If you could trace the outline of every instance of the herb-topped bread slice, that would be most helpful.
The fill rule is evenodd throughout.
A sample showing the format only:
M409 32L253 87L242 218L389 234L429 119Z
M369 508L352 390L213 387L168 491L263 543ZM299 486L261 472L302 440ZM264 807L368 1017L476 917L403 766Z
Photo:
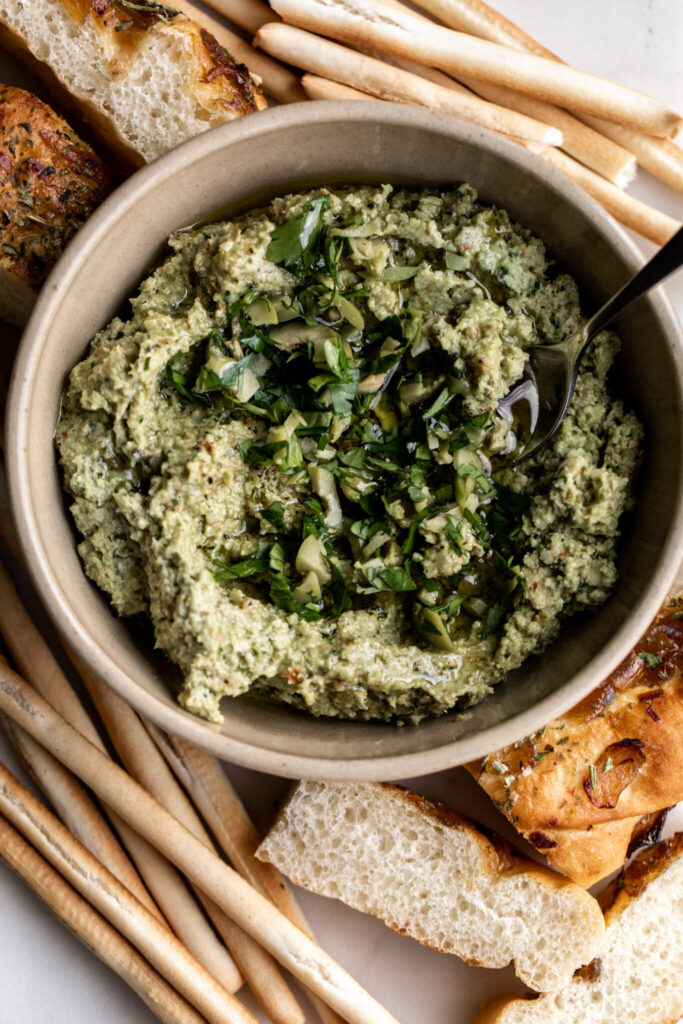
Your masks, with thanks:
M151 0L93 0L0 0L0 40L14 49L33 57L65 90L108 147L129 164L138 165L150 161L181 142L212 127L266 106L265 99L244 65L237 64L209 32L173 8Z
M537 991L561 988L569 982L574 971L599 953L604 934L603 917L597 902L585 891L509 848L502 840L483 831L473 822L404 788L386 784L335 784L301 782L296 785L256 855L273 864L296 884L319 894L338 898L352 907L379 917L391 928L440 951L453 953L472 965L501 968L513 960L518 976Z
M111 190L107 170L92 149L46 104L30 93L15 87L0 85L0 318L20 325L24 324L33 306L37 292L70 238Z
M683 672L683 598L672 598L624 662L580 704L533 735L467 766L494 802L531 844L547 857L552 866L586 888L620 868L634 847L657 838L667 809L683 799L683 696L680 685Z

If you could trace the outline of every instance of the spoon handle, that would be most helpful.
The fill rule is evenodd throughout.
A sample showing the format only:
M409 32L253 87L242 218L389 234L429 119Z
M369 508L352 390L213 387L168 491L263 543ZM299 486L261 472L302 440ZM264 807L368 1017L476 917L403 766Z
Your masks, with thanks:
M634 277L623 286L619 292L591 317L584 329L584 345L589 341L625 309L683 265L683 226L676 233Z

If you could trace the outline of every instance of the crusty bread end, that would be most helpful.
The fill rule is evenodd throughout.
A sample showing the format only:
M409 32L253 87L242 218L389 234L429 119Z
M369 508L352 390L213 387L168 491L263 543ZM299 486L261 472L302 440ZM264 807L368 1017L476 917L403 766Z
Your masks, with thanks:
M503 997L483 1007L474 1024L613 1024L631 1020L639 1024L676 1024L683 1015L683 849L683 832L636 857L605 893L607 928L605 944L598 958L575 976L565 989L529 1000Z
M21 326L27 319L40 286L72 235L110 191L111 185L104 167L97 156L49 106L30 93L14 87L0 85L0 317Z
M320 894L339 898L351 906L379 917L394 930L441 951L454 953L470 964L502 968L513 960L519 977L537 991L560 988L568 982L576 968L590 961L601 947L605 924L597 902L579 887L513 851L503 841L484 833L474 823L408 790L385 784L333 784L298 782L256 855L274 864L295 883Z
M154 0L30 0L0 0L0 27L3 42L20 55L24 51L45 65L70 95L105 145L131 167L150 161L177 144L209 128L265 107L265 99L244 65L237 64L209 33L189 18Z

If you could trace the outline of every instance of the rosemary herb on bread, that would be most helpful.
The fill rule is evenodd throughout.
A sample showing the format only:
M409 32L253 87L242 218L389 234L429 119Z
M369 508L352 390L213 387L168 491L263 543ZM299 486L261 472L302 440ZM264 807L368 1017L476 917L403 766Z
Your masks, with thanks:
M569 982L575 969L591 961L598 952L604 936L604 920L596 900L582 889L512 850L499 838L485 833L473 822L406 789L388 784L333 784L302 781L295 786L279 816L257 852L258 857L274 865L295 883L319 894L336 897L354 908L377 916L392 928L442 952L451 952L473 965L501 968L513 960L519 977L537 991L561 988Z
M33 0L29 5L21 0L0 0L0 41L19 53L34 57L57 80L106 145L122 160L133 166L148 162L181 142L205 130L267 106L264 97L245 66L237 63L206 29L173 8L151 0Z
M111 186L106 169L92 149L75 134L68 124L46 104L30 93L15 87L0 85L0 317L22 326L29 314L40 286L72 235L110 191Z
M531 736L467 766L501 811L530 843L546 856L552 866L586 888L621 867L629 853L642 842L656 840L666 810L683 799L683 695L680 688L683 675L683 598L671 599L630 654L605 682L574 708Z

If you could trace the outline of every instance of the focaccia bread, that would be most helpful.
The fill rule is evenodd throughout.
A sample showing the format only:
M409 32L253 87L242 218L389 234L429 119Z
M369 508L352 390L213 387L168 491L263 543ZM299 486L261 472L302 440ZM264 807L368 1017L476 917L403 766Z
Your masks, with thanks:
M453 953L472 965L500 968L513 961L518 976L538 992L560 988L569 982L575 969L593 959L604 939L604 920L596 900L582 889L509 847L503 840L469 820L409 790L389 784L347 784L300 782L295 786L274 825L258 849L256 856L273 864L297 884L319 894L339 898L352 907L379 917L392 929L440 951Z
M476 1018L475 1024L609 1024L631 1020L643 1024L675 1024L683 1014L683 835L679 832L669 840L641 853L601 896L607 928L604 946L596 960L576 974L568 986L559 992L546 994L534 999L502 997L485 1007Z
M0 85L0 317L21 326L26 321L40 286L72 235L110 191L111 185L106 169L93 150L76 135L69 125L46 104L30 93L10 86Z
M468 767L498 807L525 838L543 854L556 869L586 887L620 868L629 854L640 844L657 840L666 811L683 798L683 599L674 598L664 607L648 631L626 659L604 683L577 706L525 740L495 752Z
M123 162L133 166L148 162L177 144L209 128L265 107L266 101L244 65L237 64L213 36L194 21L155 0L0 0L0 42L18 52L31 55L63 89L62 98L68 94L102 140Z

